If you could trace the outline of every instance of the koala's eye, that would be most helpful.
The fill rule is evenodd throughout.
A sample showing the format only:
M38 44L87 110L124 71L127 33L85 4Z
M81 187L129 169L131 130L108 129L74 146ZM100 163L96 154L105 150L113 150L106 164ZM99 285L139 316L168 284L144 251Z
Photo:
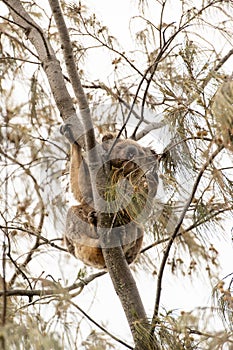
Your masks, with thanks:
M144 156L145 155L143 151L141 150L139 150L139 154L140 156Z

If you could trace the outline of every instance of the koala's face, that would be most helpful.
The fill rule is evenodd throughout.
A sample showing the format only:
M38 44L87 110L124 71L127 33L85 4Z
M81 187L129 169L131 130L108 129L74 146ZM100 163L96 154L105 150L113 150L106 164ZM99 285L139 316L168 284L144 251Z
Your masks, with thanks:
M124 140L117 140L113 148L112 147L115 141L112 134L108 134L103 137L103 149L107 152L111 151L109 158L111 165L117 168L124 168L124 173L128 174L132 171L139 168L146 172L157 167L157 156L155 152L149 148L141 147L136 141L128 139Z

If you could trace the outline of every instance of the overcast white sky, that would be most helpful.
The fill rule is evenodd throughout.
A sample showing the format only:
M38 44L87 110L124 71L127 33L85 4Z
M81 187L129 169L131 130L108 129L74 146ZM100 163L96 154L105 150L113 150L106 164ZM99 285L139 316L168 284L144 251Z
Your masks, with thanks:
M76 298L76 302L86 311L90 309L89 314L100 323L104 322L108 329L114 333L125 335L125 340L127 340L128 328L120 303L111 284L108 274L95 282L90 284L81 295ZM167 310L176 309L178 315L181 309L187 311L196 307L210 305L211 297L211 287L205 273L199 272L191 281L189 277L179 276L175 277L169 273L163 283L162 302L162 306ZM122 45L128 48L134 46L129 29L129 18L133 15L139 14L134 1L130 1L120 0L116 1L102 0L87 0L82 2L95 11L97 15L110 29L113 35L117 37ZM226 237L219 242L217 232L212 232L212 242L219 250L220 269L219 276L222 277L232 272L233 262L233 252L231 238L231 232L232 224L230 221L226 223ZM156 288L156 279L142 271L140 277L136 275L139 289L149 317L152 317ZM67 273L64 279L69 276L75 279L77 273L78 267L83 266L76 260L70 257L67 268ZM172 22L181 9L177 6L177 2L170 1L171 8L167 15L167 20ZM54 259L57 255L48 257L39 263L41 270L46 270L54 265ZM94 73L104 82L107 72L104 63L101 70ZM160 15L155 6L155 10L150 13L151 17L155 18ZM55 269L53 274L54 278L60 278L60 269ZM63 253L59 265L67 264L67 261ZM156 258L157 253L156 248L151 254L152 258ZM220 325L219 324L216 317L216 325ZM195 1L196 5L200 1ZM87 327L85 331L89 331Z

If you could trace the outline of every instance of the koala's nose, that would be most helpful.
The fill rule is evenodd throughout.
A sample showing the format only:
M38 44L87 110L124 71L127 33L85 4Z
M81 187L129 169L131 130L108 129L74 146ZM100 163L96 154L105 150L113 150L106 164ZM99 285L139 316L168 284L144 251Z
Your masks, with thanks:
M132 146L128 146L126 154L127 158L128 159L132 159L136 154L137 156L138 151L137 153L137 149L136 147L131 145Z

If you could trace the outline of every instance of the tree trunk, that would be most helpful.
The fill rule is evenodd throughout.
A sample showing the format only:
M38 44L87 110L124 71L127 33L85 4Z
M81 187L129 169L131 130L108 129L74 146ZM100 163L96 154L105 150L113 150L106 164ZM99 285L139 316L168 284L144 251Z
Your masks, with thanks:
M27 13L19 0L4 0L3 2L7 5L16 24L25 31L28 38L34 46L47 76L55 101L61 116L65 122L69 122L74 128L71 130L76 132L75 138L79 143L81 147L94 152L88 152L89 160L90 173L93 174L92 167L96 169L96 165L100 164L101 160L99 154L95 150L96 142L88 104L86 100L74 62L68 32L57 0L50 0L50 5L54 13L61 39L65 45L64 55L69 75L79 104L82 122L78 117L74 107L72 99L66 87L60 64L56 57L53 49L42 30ZM125 258L120 243L114 248L106 248L105 240L112 233L110 228L112 222L107 222L108 232L100 235L102 244L104 258L116 292L120 299L130 327L135 343L135 349L140 350L159 349L156 341L154 345L148 346L149 332L146 315L136 284ZM100 213L100 223L103 221ZM96 181L93 176L92 181Z

